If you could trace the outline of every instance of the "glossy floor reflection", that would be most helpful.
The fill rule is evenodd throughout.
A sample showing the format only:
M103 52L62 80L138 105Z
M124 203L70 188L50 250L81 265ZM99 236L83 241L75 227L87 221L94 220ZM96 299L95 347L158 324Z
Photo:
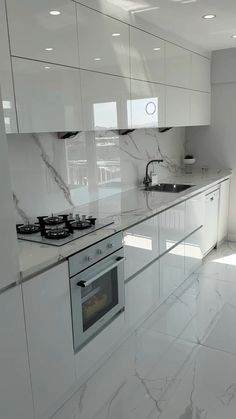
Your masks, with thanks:
M226 243L207 257L201 268L156 311L104 364L53 419L197 419L235 419L236 415L236 245Z

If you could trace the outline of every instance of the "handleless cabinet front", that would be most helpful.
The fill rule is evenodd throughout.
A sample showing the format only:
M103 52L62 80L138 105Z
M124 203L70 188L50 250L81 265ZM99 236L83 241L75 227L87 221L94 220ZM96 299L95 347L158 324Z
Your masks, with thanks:
M190 95L191 97L190 121L190 125L193 126L206 125L210 125L211 121L211 94L209 93L197 91L191 91Z
M18 58L13 58L13 68L15 87L17 111L18 115L19 131L23 133L30 132L45 132L76 131L82 129L81 95L80 86L80 70L58 65Z
M210 59L208 59L197 54L193 53L192 54L192 67L191 74L192 72L191 79L191 88L195 90L206 92L210 92L211 90L211 63Z
M190 123L190 90L176 87L166 86L166 126L170 127L177 126L188 126Z
M191 76L191 52L183 48L173 44L166 42L165 46L166 50L166 84L186 88L190 88Z
M49 62L74 66L78 67L78 44L76 14L76 7L74 2L66 0L39 0L7 0L7 9L11 49L11 55L41 60Z
M98 12L78 4L77 5L78 27L80 64L81 68L117 75L125 77L130 77L129 39L129 26L117 20Z
M186 209L185 230L185 236L186 236L192 233L197 229L201 227L204 223L204 219L205 199L205 195L206 194L202 193L191 198L186 201Z
M185 201L163 212L159 216L159 220L160 242L160 253L163 254L169 250L179 242L182 241L185 235Z

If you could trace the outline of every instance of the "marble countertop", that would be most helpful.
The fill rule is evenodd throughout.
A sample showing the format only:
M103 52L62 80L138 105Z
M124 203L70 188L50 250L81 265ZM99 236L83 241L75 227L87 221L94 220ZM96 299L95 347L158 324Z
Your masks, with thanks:
M140 187L135 188L76 208L73 212L78 212L82 214L92 214L98 218L112 220L114 224L90 234L61 247L57 247L45 245L19 240L20 281L24 281L46 269L47 269L64 260L69 256L86 248L118 232L123 231L132 226L152 216L213 186L231 176L231 170L221 170L204 174L200 173L171 175L170 177L161 180L162 182L171 183L190 184L195 186L181 193L149 192Z

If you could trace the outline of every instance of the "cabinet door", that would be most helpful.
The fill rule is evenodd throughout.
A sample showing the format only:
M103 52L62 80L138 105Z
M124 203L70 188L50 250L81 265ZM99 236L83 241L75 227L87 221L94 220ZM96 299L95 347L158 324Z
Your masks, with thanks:
M218 227L218 243L220 243L225 239L226 239L228 232L228 219L229 207L230 187L230 179L228 179L221 183L220 184L220 193L219 206Z
M211 90L211 61L208 59L197 54L193 53L192 54L192 67L191 74L192 72L191 81L191 87L192 89L201 91L206 92L210 92Z
M210 125L211 121L211 94L209 93L195 91L191 91L190 96L191 96L190 115L190 125L194 126L203 125Z
M130 31L131 59L131 78L154 82L165 83L165 45L164 41L157 37L149 34L138 29L131 27Z
M219 197L219 190L217 190L213 192L206 195L205 204L205 211L204 234L204 242L203 249L205 255L207 253L216 245L218 236L218 219Z
M185 228L185 236L189 235L190 234L195 230L202 226L204 223L205 200L205 195L204 193L196 195L192 198L191 198L186 201L186 207Z
M128 126L128 118L130 118L130 79L83 70L81 70L82 98L85 130L95 130L127 128Z
M17 126L14 95L10 56L6 17L5 2L4 0L0 0L0 54L1 58L0 63L0 83L2 98L4 115L5 127L6 133L17 133Z
M131 108L132 128L148 128L161 127L165 126L165 87L162 85L141 81L131 80Z
M16 56L24 57L49 62L74 66L78 66L78 43L75 5L72 1L64 0L32 0L7 0L7 8L11 48L11 53ZM53 11L58 13L56 16L49 13Z
M203 257L203 241L204 233L203 228L201 228L191 235L186 239L184 244L185 260L185 278L187 278L201 265Z
M160 291L159 290L159 259L135 277L128 282L125 286L125 316L126 328L131 328L136 325L141 321L145 320L145 315L149 313L154 307L158 303Z
M181 241L182 241L185 235L185 202L177 205L163 212L159 216L160 251L160 255L164 253Z
M190 88L191 78L191 52L185 49L173 44L166 42L165 46L166 48L166 83L170 85L181 87Z
M188 126L190 122L190 91L186 89L179 88L167 86L166 89L166 126L172 127L175 126Z
M141 223L140 223L124 232L124 241L125 263L125 278L126 280L133 275L143 268L153 260L159 256L158 226L158 216L155 216Z
M34 278L23 285L23 293L25 309L26 327L28 343L33 395L36 414L36 418L50 417L64 402L72 390L75 384L75 379L74 356L72 334L68 269L67 263L63 263L48 271Z
M179 287L183 282L185 278L184 273L184 243L181 243L171 250L165 255L160 258L160 297L162 301L166 299L169 295L173 293L175 289Z
M49 64L37 61L13 58L13 67L19 128L19 131L23 133L30 132L43 132L74 131L82 129L81 101L80 84L80 71L72 68Z
M123 76L130 77L129 39L129 26L117 20L98 12L78 4L77 7L79 44L80 66L81 68Z
M23 419L32 419L34 416L32 395L31 390L26 338L23 307L22 296L20 287L16 287L0 295L0 369L1 373L0 384L0 417L6 419L12 419L16 418Z

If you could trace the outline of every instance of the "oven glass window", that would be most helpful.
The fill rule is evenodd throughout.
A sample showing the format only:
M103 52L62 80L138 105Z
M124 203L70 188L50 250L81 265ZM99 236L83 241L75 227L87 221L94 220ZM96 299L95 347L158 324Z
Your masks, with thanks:
M117 268L114 268L106 273L89 286L81 290L82 294L82 305L83 327L84 332L101 318L114 307L118 304L118 275Z

